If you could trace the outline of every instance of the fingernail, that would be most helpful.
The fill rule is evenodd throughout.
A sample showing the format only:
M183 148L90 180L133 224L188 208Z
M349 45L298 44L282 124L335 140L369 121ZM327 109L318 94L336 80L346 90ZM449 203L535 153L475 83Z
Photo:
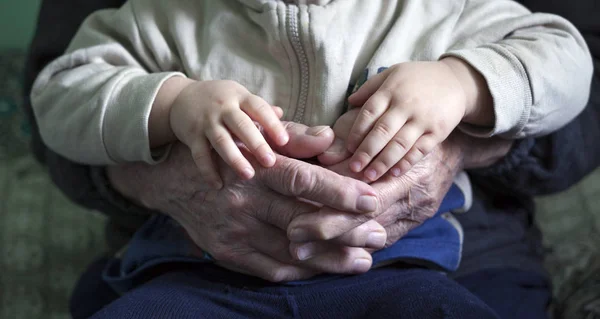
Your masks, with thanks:
M398 168L393 168L391 171L392 175L396 177L399 177L401 174L401 170Z
M367 248L372 248L379 249L384 247L386 242L386 238L385 234L378 232L373 232L368 235L366 243Z
M279 145L282 146L288 143L289 141L289 135L287 134L281 134L279 137Z
M264 164L270 167L270 166L274 165L275 161L275 157L274 154L270 153L268 153L263 156L263 160Z
M359 161L355 161L350 164L350 169L354 172L360 172L360 171L362 167L361 163Z
M370 169L366 171L365 174L366 177L371 180L375 180L377 172L376 174L376 171L374 169Z
M330 130L330 127L328 126L315 126L317 127L312 127L307 130L306 133L313 136L319 136L326 132Z
M377 208L377 200L375 196L367 195L363 195L358 197L356 205L356 208L361 211L366 212L371 212L376 210Z
M353 271L357 273L363 273L368 271L371 267L371 261L367 259L359 258L360 259L356 259L353 264Z
M305 231L307 230L300 228L296 228L291 230L289 236L289 240L293 242L304 242L308 240L308 232Z
M252 168L244 168L242 171L242 176L246 179L251 179L254 175L255 172L254 171Z
M297 253L297 258L302 261L306 260L314 256L314 245L313 243L309 243L303 245L298 248Z

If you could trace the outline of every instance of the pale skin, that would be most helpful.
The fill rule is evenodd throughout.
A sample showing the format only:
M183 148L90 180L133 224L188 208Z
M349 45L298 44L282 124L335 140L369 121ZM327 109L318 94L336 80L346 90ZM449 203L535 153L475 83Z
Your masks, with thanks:
M154 103L149 122L150 147L159 146L177 139L189 147L198 169L212 187L219 189L223 184L211 155L211 146L225 162L237 172L240 177L250 180L255 174L254 168L241 152L235 140L236 137L263 167L272 167L275 163L275 154L254 122L260 125L272 143L278 146L286 145L289 137L280 120L283 113L281 109L271 105L261 98L251 93L241 85L234 81L219 80L211 81L196 81L179 77L175 77L166 81L160 90Z
M300 280L321 273L359 273L369 270L372 261L370 252L395 242L407 232L434 214L455 173L463 167L464 153L471 144L459 133L438 146L409 172L398 178L391 176L382 178L370 186L360 181L361 176L350 170L345 141L359 112L353 111L342 116L334 127L335 135L326 127L308 128L296 123L282 123L287 130L293 132L287 144L274 145L277 159L269 169L257 163L260 158L244 147L239 150L242 156L255 166L257 177L250 182L225 160L210 159L222 164L218 166L223 178L223 188L214 191L215 183L206 174L189 168L195 159L188 147L176 145L167 163L151 167L139 163L122 168L109 168L109 176L114 186L127 196L148 207L165 212L179 222L198 246L212 254L223 267L274 281ZM184 110L196 108L198 82L183 78L173 78L165 83L156 100L150 118L150 137L152 146L159 146L179 139L171 126L176 120L171 116L176 104ZM508 149L510 142L503 142L504 147L491 152L492 140L486 140L490 145L488 157L495 159L503 155ZM327 169L292 159L312 157L316 155ZM156 176L173 183L152 183ZM278 121L278 110L274 107L273 111ZM470 98L478 98L477 94L466 95ZM239 237L250 238L240 243ZM149 183L144 183L140 178L146 178ZM300 197L310 202L298 201ZM188 113L182 112L188 121ZM226 84L237 85L226 80Z
M389 171L395 176L399 176L407 171L450 135L460 122L489 127L494 123L493 103L491 95L483 77L467 63L457 58L449 57L436 62L409 62L397 64L370 79L353 94L349 98L349 104L360 107L360 112L349 133L346 146L349 152L353 154L349 166L354 173L363 172L366 180L375 181Z
M494 118L491 95L482 76L461 59L446 58L436 62L411 62L398 64L370 79L348 99L352 105L362 105L360 113L353 124L347 139L347 148L353 155L349 167L355 173L364 171L364 180L373 182L390 170L393 176L399 176L407 171L447 137L461 121L482 126L492 126ZM289 138L280 120L283 111L250 92L235 81L198 81L177 77L166 81L157 96L149 120L150 145L154 147L178 140L188 146L198 169L212 187L218 189L224 185L211 155L211 146L244 180L254 177L255 170L236 144L235 138L243 143L259 164L266 168L275 165L275 156L268 142L254 122L260 125L269 141L278 146L286 145ZM334 164L333 160L329 159L328 164Z

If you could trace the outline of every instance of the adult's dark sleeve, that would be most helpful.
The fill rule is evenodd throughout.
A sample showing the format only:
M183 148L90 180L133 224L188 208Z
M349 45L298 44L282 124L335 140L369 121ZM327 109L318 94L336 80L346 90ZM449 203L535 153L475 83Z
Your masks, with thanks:
M600 165L600 0L576 0L572 1L554 0L523 0L519 1L533 11L554 13L564 17L576 25L584 37L593 56L595 69L589 103L582 113L569 124L552 134L538 139L527 139L516 142L510 153L497 164L489 168L471 171L471 176L476 183L490 187L497 191L528 196L550 194L564 190L576 183Z

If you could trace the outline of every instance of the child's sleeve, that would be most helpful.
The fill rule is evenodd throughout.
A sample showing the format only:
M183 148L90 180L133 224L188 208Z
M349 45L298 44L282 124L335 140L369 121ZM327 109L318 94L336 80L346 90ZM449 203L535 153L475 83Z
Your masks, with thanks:
M32 89L31 100L41 135L46 145L61 155L77 162L95 165L100 165L139 161L154 163L164 158L166 154L152 154L148 137L148 120L152 105L160 87L169 77L185 75L177 72L162 72L162 70L177 70L177 59L170 53L168 41L164 39L159 27L152 24L152 6L157 1L141 1L137 3L145 21L143 35L140 31L135 2L129 1L122 8L98 11L86 19L64 55L51 63L40 73Z
M588 100L593 67L590 53L584 40L575 27L565 19L555 15L539 13L532 14L525 8L513 1L505 0L466 0L461 14L453 31L454 36L449 49L442 57L453 56L464 60L481 73L486 80L494 102L495 124L492 128L461 124L460 128L467 133L481 137L497 135L507 138L520 138L545 135L563 127L582 111Z

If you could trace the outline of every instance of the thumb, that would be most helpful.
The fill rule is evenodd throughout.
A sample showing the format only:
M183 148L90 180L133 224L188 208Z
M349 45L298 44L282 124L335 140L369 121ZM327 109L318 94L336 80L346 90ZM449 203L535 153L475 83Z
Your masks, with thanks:
M277 146L269 140L269 144L273 146L275 151L282 155L298 159L309 158L319 155L329 148L334 139L334 134L332 129L327 126L321 126L309 127L300 123L290 122L283 122L284 126L289 134L289 142L283 146Z

